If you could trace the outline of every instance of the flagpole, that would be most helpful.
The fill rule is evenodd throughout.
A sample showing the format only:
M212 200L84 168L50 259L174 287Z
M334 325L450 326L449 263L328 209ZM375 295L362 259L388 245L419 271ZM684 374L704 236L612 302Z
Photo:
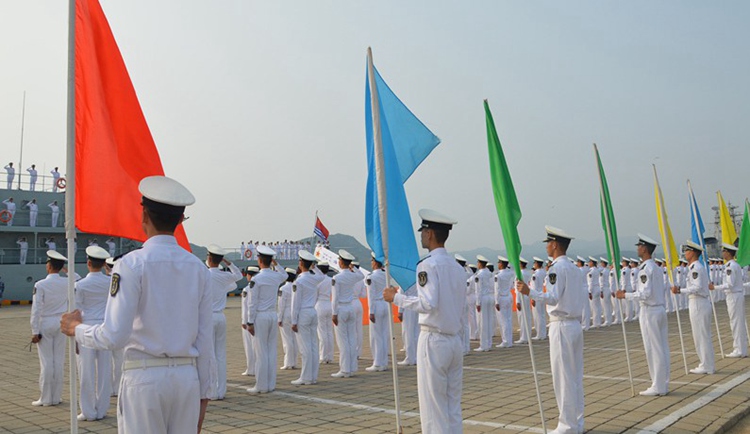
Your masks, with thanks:
M26 91L24 90L23 94L22 115L20 135L20 156L18 166L18 189L21 190L21 182L23 162L23 155L24 135L25 113L25 109Z
M615 285L616 289L620 289L619 273L616 254L614 248L613 236L611 224L609 210L606 206L604 191L604 181L602 177L602 169L597 146L593 144L597 160L598 172L600 183L600 200L605 210L605 218L607 242L610 249L610 256L609 260L613 263L615 270ZM626 361L628 368L629 379L631 387L631 393L634 398L635 392L634 383L630 358L629 349L623 312L625 308L624 303L619 299L615 298L615 302L620 304L619 315L621 324L626 355Z
M376 85L372 54L372 49L368 47L367 52L368 70L373 127L373 135L378 201L378 206L386 279L386 287L391 287L391 282L389 258L388 228L385 177L385 167L383 156L380 123L379 97ZM390 345L396 417L396 433L401 434L403 431L401 422L399 389L395 342L393 332L392 303L389 307L389 317L388 321L389 327Z
M69 0L68 63L67 90L67 138L66 166L68 173L68 177L65 194L65 225L67 244L68 270L67 276L68 290L68 307L69 311L75 310L75 230L75 103L75 40L76 0ZM70 433L74 434L78 432L77 415L78 408L77 399L77 391L78 385L76 356L75 352L76 344L74 337L68 337L69 366L70 414Z
M315 253L315 249L314 245L316 238L315 230L318 218L318 210L316 210L315 213L315 218L313 227L313 231L311 239L311 245L310 247L312 251L311 253Z
M543 433L547 433L546 423L542 401L535 359L534 351L532 343L530 325L528 314L531 308L531 297L525 297L519 290L516 295L520 296L523 321L524 322L523 326L525 330L527 338L530 355L535 386L540 413L542 424Z
M668 223L666 217L666 213L664 208L663 199L659 183L655 165L653 164L654 176L658 193L660 216L660 228L662 236L662 241L664 245L666 266L670 288L669 292L672 296L675 309L676 317L677 321L684 367L686 375L689 374L684 343L684 339L682 329L680 315L676 295L670 290L674 285L672 262L671 253L672 249L669 244L670 241L674 241L668 239L668 234L666 230Z
M703 236L703 234L699 233L700 229L696 206L694 192L693 192L690 180L688 178L687 183L690 195L691 212L700 244L703 251L703 258L705 259L707 254ZM725 358L719 324L714 301L711 293L708 298L709 298L712 308L720 350L722 358ZM708 269L706 269L707 273Z

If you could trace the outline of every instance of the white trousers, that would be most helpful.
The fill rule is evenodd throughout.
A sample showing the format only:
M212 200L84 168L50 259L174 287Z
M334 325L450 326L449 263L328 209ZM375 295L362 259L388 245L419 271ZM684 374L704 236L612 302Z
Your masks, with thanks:
M402 335L406 357L405 355L404 361L411 364L417 363L417 358L418 340L420 333L418 322L418 318L419 314L417 312L409 310L403 310ZM473 305L471 309L475 309Z
M462 433L461 397L462 393L463 345L459 336L444 335L436 332L421 331L418 342L417 365L417 380L421 427L423 433L438 434L451 434Z
M658 393L667 393L670 374L670 357L668 339L667 317L664 306L652 306L642 305L639 320L643 342L647 360L650 378L652 379L652 383L651 388Z
M253 341L256 360L255 368L256 380L255 388L262 392L269 392L275 390L276 382L277 344L278 340L277 323L277 315L275 311L258 312L254 324L255 336Z
M285 320L280 328L280 331L284 356L283 366L288 367L297 367L297 360L299 351L295 334L291 328L291 322ZM287 318L291 317L290 313L287 312L284 316Z
M547 336L546 303L543 301L535 300L535 304L536 306L532 308L534 324L536 330L536 334L535 338L540 339L545 339Z
M689 314L694 344L700 361L699 368L703 368L709 372L714 372L715 368L714 359L714 350L712 342L711 322L712 316L712 311L710 302L707 298L696 296L690 296L689 301Z
M21 248L20 253L19 263L22 265L26 264L28 250L26 249L22 249Z
M602 323L602 304L601 293L600 292L596 293L592 293L592 298L590 301L592 321L592 327L600 327Z
M8 222L6 223L8 227L13 225L14 215L15 217L15 211L9 211L10 213L10 218Z
M476 315L476 302L471 303L467 303L464 308L464 316L465 322L462 324L461 337L462 340L464 353L468 353L470 351L471 329L471 323L472 313ZM403 336L403 330L402 333Z
M124 370L121 384L117 408L118 434L179 434L196 432L200 410L200 386L196 367L189 365L172 367L154 367L143 369Z
M352 303L356 320L355 324L356 342L356 358L362 357L363 341L363 307L361 302L356 296Z
M302 367L300 375L300 379L306 382L312 382L317 381L319 370L319 346L317 331L317 313L313 307L301 309L299 314L296 337L302 360Z
M512 297L508 295L506 296L501 296L498 301L499 301L500 310L497 312L497 316L500 327L500 335L504 344L509 345L513 345L512 311Z
M635 317L635 308L636 302L632 300L625 300L624 303L625 311L624 313L625 317L625 321L631 321L636 318Z
M388 366L389 322L389 304L381 300L372 302L371 311L374 312L376 323L370 322L369 327L370 334L369 341L373 359L373 365L383 367Z
M353 373L357 371L358 364L357 361L357 338L356 334L357 324L357 320L361 321L361 317L357 317L355 309L352 305L339 305L338 317L338 324L335 328L336 339L339 349L339 364L340 372ZM357 299L353 303L360 304Z
M51 218L51 226L53 227L57 227L58 220L59 216L59 212L53 212Z
M212 318L213 322L214 350L217 366L217 376L218 380L217 393L217 399L223 399L226 393L227 368L226 345L226 318L223 312L213 312Z
M670 291L666 296L665 299L666 312L674 312L673 297Z
M245 353L246 361L246 369L245 373L255 375L255 355L253 347L253 343L254 337L244 329L242 329L242 337L243 345Z
M559 412L558 425L555 432L562 434L578 434L584 432L584 400L583 377L583 333L579 321L572 320L554 321L550 323L550 359L555 397Z
M611 296L611 293L610 296L613 307L613 322L614 324L618 324L620 323L622 302L619 300ZM623 318L624 319L625 312L622 312Z
M582 313L582 317L581 324L583 330L589 330L591 322L591 302L585 302L584 304L584 308ZM588 289L584 289L584 290L587 294Z
M478 312L480 320L480 332L479 334L480 344L479 348L487 350L492 348L492 339L494 332L495 325L494 304L493 295L483 295L479 301L481 308L481 312Z
M30 211L29 214L29 220L30 224L28 224L32 227L35 227L38 213L38 211Z
M110 406L110 397L112 393L112 375L111 370L112 364L111 355L111 351L90 349L79 345L79 354L77 359L80 384L80 390L79 401L81 412L88 420L101 419L105 416Z
M318 301L315 306L318 317L318 321L317 330L319 342L319 355L320 361L327 362L332 362L334 359L334 328L332 322L332 308L330 302L322 301Z
M42 338L37 345L38 352L40 363L40 372L39 383L41 395L40 399L43 404L56 404L61 402L63 384L66 338L61 332L60 327L60 316L42 317L40 331Z
M124 349L116 349L112 351L112 396L118 396L119 392L122 375L122 369L123 361Z
M601 300L602 307L604 319L603 324L605 326L611 325L613 318L613 310L611 293L608 288L604 289L603 287L602 291L603 297Z
M730 322L733 339L733 350L744 356L748 356L748 341L747 330L745 326L745 298L743 292L726 292L726 301Z
M37 178L30 178L30 191L35 191L35 187L37 180Z
M471 308L468 312L468 323L469 339L474 340L479 339L479 319L475 308L476 304L476 294L467 298L467 302Z

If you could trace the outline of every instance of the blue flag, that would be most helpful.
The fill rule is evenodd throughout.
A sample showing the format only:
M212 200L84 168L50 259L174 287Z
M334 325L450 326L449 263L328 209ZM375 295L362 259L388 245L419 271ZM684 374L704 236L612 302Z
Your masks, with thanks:
M405 191L404 184L419 165L441 141L401 102L384 81L375 68L376 91L379 99L379 115L385 178L389 257L391 275L402 288L407 289L416 283L416 265L419 259L415 235L415 227L412 223ZM366 190L365 219L367 242L379 261L384 261L383 237L381 231L378 201L378 189L376 173L376 161L369 75L366 74L365 111L366 137L368 176Z
M704 252L701 256L701 261L708 272L707 256L705 252L705 243L703 234L705 233L705 229L697 204L694 193L691 186L688 181L691 222L691 240L703 248Z

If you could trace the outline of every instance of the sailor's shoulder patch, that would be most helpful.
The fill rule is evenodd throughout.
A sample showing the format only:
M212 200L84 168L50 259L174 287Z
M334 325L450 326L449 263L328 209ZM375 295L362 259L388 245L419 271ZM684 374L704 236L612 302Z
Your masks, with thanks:
M552 285L556 284L557 278L557 274L555 273L551 273L548 275L549 279L549 280Z
M111 277L110 290L110 295L114 298L119 291L121 278L119 274L119 273L113 273Z
M423 271L422 271L418 273L418 279L419 285L423 287L424 286L426 285L428 281L428 277L427 272ZM478 282L478 277L477 280Z

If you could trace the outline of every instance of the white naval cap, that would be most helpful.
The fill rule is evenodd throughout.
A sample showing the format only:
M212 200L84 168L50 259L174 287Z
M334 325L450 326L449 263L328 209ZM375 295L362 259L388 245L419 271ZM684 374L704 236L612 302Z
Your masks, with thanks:
M328 262L326 261L321 261L316 265L319 267L328 267L330 266Z
M248 266L246 270L247 273L257 273L261 270L256 266Z
M599 261L604 263L609 264L609 262L607 258L601 257L600 256Z
M680 257L679 262L682 263L688 263L687 259L683 257Z
M139 191L143 197L143 205L156 211L174 214L180 214L184 212L184 208L195 203L195 199L192 193L184 186L175 180L164 176L150 176L142 179L139 184Z
M110 268L114 266L115 262L115 260L113 257L110 257L106 258L105 262Z
M689 240L687 241L686 241L684 246L686 250L687 249L699 252L703 252L703 248L698 244L690 240Z
M489 261L486 257L480 254L476 256L476 260L480 262L488 263Z
M360 265L361 264L357 261L352 261L352 264L355 266L359 267Z
M544 260L536 256L532 257L533 261L543 263L544 261Z
M463 262L467 262L467 261L463 256L459 254L455 254L454 257L457 261Z
M665 261L660 258L654 258L654 261L659 264L663 264L664 262Z
M299 258L305 261L312 262L316 262L316 258L313 254L306 250L300 250L298 253Z
M505 256L499 255L498 256L498 262L509 262L509 261Z
M420 209L418 213L422 221L418 232L428 228L435 229L440 229L451 230L453 225L457 224L457 221L453 218L433 210L429 209Z
M573 240L574 238L561 229L555 227L549 226L545 226L545 230L547 234L547 236L543 242L555 241L563 239L569 240Z
M737 252L738 250L738 248L731 244L726 243L722 243L722 248L723 250L727 250L733 252Z
M276 251L267 246L261 245L259 246L258 246L256 250L259 255L268 256L272 257L276 255Z
M97 246L88 246L85 250L87 256L94 259L105 260L110 257L109 253L101 247Z
M577 260L585 263L586 262L585 258L581 257L582 256L577 256L576 258Z
M592 256L590 256L588 257L589 261L598 262L598 260Z
M350 253L344 249L340 249L338 252L338 256L342 259L348 261L354 261L355 257Z
M223 256L227 254L226 250L219 246L215 244L210 244L207 249L209 253L220 256Z
M296 269L291 268L287 267L286 266L285 271L289 274L291 274L296 275L297 273Z
M48 259L52 259L62 261L67 261L67 258L58 252L54 250L47 250L46 254L48 258Z
M519 257L519 262L521 263L528 264L528 262L525 258L521 257Z
M637 235L639 240L636 244L636 246L641 245L646 245L659 246L659 243L655 241L649 237L643 234L639 233Z

